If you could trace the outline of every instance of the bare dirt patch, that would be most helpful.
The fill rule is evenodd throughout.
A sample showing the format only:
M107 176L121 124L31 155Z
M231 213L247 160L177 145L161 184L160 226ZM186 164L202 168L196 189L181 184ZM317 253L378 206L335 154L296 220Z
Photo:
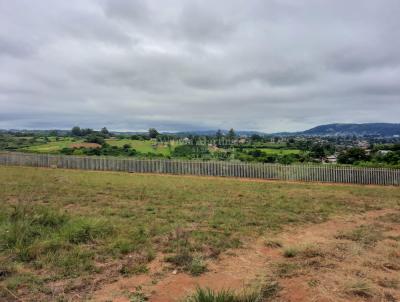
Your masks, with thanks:
M173 271L160 257L151 263L148 274L121 279L104 287L93 295L92 301L130 301L135 293L156 302L179 301L194 291L196 287L207 287L215 290L230 289L238 291L261 284L267 280L275 280L279 282L281 290L274 301L396 301L400 298L400 259L399 255L400 245L394 238L400 234L399 226L391 223L394 211L388 210L376 210L365 214L336 218L326 222L305 227L289 228L273 238L260 238L246 248L230 250L219 257L219 259L208 262L208 271L200 276L194 277L186 273ZM378 220L380 236L372 245L363 245L362 238L355 240L343 238L337 234L357 232L358 228L365 226L377 227ZM293 249L293 255L289 257L285 254L286 249Z

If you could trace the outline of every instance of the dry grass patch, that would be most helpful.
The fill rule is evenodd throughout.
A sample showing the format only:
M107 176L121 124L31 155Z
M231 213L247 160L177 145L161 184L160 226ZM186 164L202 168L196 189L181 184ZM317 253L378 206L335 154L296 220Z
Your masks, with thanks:
M344 286L344 293L348 294L349 295L356 296L364 298L371 298L375 296L375 290L374 290L372 285L366 280L358 280L354 281L351 281Z
M373 224L369 225L363 225L356 228L350 231L343 232L339 233L336 237L338 239L342 239L354 241L362 244L365 246L373 246L379 241L384 239L383 230L383 226L379 224Z

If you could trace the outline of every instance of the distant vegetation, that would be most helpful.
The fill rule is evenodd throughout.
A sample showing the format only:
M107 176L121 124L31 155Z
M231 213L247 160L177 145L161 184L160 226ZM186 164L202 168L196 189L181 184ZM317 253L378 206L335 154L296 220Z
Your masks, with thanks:
M71 155L108 156L116 156L146 158L166 158L233 161L290 164L310 163L314 164L327 163L333 163L374 167L400 167L400 137L365 136L305 136L300 134L291 136L276 136L264 135L257 133L242 135L237 134L235 130L223 131L219 130L212 134L203 135L163 134L153 127L146 133L126 134L110 132L105 126L98 131L91 129L75 126L69 131L24 132L0 132L0 150ZM331 125L321 126L315 131L323 129L343 129L344 125ZM353 127L367 127L346 125L346 129ZM382 128L387 124L379 124Z

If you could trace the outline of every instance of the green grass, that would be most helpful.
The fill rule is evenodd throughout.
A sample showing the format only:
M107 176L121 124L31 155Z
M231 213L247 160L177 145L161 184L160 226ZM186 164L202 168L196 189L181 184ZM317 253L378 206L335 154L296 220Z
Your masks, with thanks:
M112 172L99 172L53 169L39 169L27 167L0 167L0 285L22 290L28 288L24 280L42 294L46 294L49 282L60 279L93 278L113 263L122 263L121 275L146 273L146 265L158 253L164 253L170 261L170 265L196 275L203 273L206 269L207 255L212 250L215 256L229 248L235 248L245 244L251 239L262 235L268 238L287 225L318 223L326 220L333 215L357 213L378 208L392 208L400 206L400 189L392 187L373 187L342 185L330 185L272 182L247 182L234 179L144 175ZM293 271L291 267L280 267L281 275L290 275ZM355 240L364 236L363 232L355 234Z
M123 147L125 144L129 144L133 148L142 153L147 153L162 154L166 156L169 156L175 147L175 143L171 143L169 146L167 143L159 143L152 141L148 141L125 139L107 139L106 142L113 146ZM43 144L39 144L27 147L21 148L20 151L25 151L39 153L59 153L60 150L64 148L70 147L71 144L84 142L83 140L70 138L70 137L65 138L61 138L57 141L53 138L50 137L49 142L44 142Z
M171 153L175 147L176 146L173 142L169 147L167 143L159 143L152 141L133 140L129 139L109 139L105 141L110 145L115 146L122 147L126 144L128 144L137 151L143 153L157 153L162 154L166 156L171 155Z
M236 293L232 291L228 290L215 291L211 289L207 288L198 288L195 293L188 297L184 302L259 302L263 301L267 302L272 298L280 291L279 284L275 282L272 282L259 289L247 292L241 293Z
M60 150L64 148L70 147L71 144L83 142L83 140L76 140L76 141L72 138L68 137L66 138L60 138L59 141L55 141L54 138L50 138L50 141L46 143L31 146L20 149L20 151L26 151L38 153L59 153Z
M299 154L303 151L296 149L282 149L264 148L259 149L267 154L274 155L284 155L295 154Z

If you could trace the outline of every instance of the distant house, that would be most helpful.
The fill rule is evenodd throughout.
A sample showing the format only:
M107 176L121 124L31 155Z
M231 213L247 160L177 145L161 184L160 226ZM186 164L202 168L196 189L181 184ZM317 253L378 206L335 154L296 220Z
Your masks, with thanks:
M326 164L327 163L336 164L337 162L337 156L335 155L329 155L331 156L327 156L325 159Z
M363 149L368 149L369 147L369 143L366 141L360 141L359 143L358 141L358 145L357 143L358 147L359 147Z
M385 155L393 151L389 150L379 150L376 152L380 155Z

